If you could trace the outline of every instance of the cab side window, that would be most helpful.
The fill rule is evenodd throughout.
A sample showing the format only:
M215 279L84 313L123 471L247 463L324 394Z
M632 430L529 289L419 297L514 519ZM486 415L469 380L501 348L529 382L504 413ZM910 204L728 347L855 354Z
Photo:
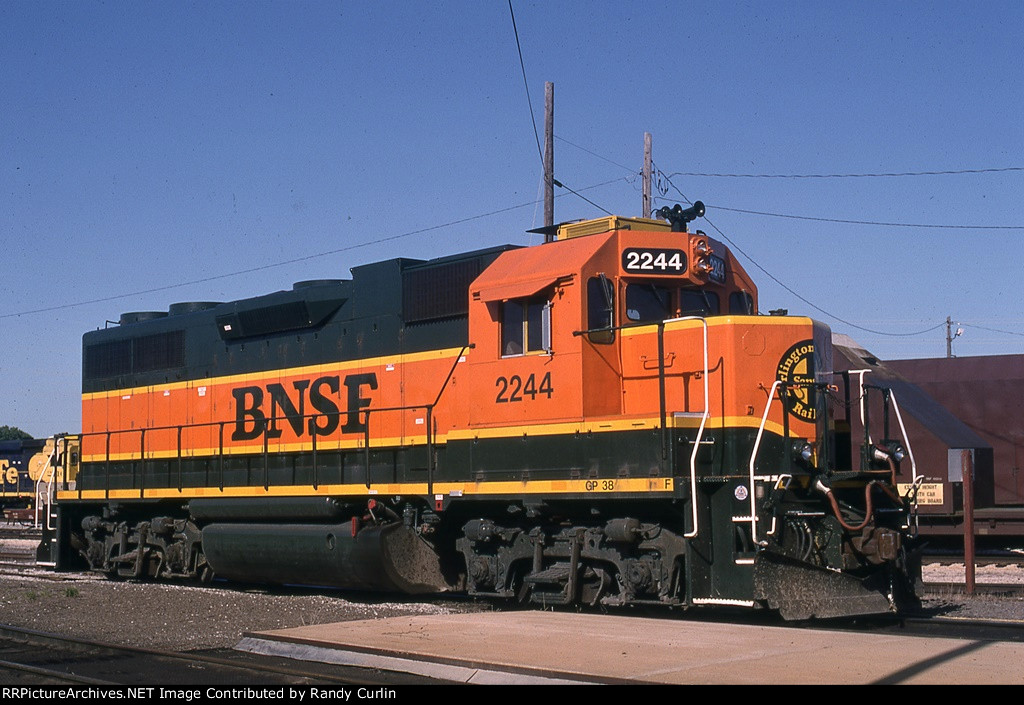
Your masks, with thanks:
M551 351L551 320L550 316L551 304L545 297L530 297L532 298L506 300L502 303L501 314L501 353L502 357L521 355L532 352Z
M603 275L588 278L587 289L587 320L588 338L591 342L605 344L613 342L615 336L614 329L614 285Z

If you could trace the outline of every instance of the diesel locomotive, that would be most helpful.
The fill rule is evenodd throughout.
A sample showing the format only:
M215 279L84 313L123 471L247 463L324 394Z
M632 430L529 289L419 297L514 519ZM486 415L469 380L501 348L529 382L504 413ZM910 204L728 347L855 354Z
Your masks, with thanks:
M44 451L46 444L44 440L28 439L0 441L0 507L8 517L27 516L26 511L33 506L36 492L36 484L49 457Z
M66 468L73 475L77 473L77 449L73 456L64 451L78 448L77 436L67 440L60 438L33 439L29 438L0 441L0 509L7 524L40 525L46 517L47 507L53 507L55 480L62 479Z
M495 247L427 261L400 258L354 267L350 279L299 282L292 289L238 301L174 303L168 311L124 313L119 325L84 334L81 435L62 439L75 468L62 469L44 546L59 569L84 567L113 576L301 584L416 594L462 591L471 595L546 605L725 605L775 609L789 619L889 612L914 599L915 568L908 529L912 505L895 488L899 449L887 442L866 443L856 453L836 451L830 330L811 318L758 314L758 289L727 247L687 225L703 211L676 207L653 219L613 217L561 225L541 245Z

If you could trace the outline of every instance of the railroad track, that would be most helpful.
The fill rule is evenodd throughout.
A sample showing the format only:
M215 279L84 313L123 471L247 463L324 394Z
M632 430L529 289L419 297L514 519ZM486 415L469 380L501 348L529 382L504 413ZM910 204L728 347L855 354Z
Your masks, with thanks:
M883 620L867 620L859 624L839 625L840 630L847 629L885 633L891 633L907 636L985 641L1024 642L1024 621L1005 619L981 619L923 615ZM833 626L819 628L837 628Z
M994 641L1024 642L1024 621L1014 620L986 620L944 617L910 617L903 620L900 632L912 636L919 636Z
M1024 565L1024 554L1014 554L980 555L975 557L975 564L978 566L1001 566ZM941 555L930 555L923 557L924 564L936 564L945 566L962 564L965 562L962 554L945 554Z
M0 526L0 541L12 539L26 539L35 541L39 541L42 537L42 531L38 529L23 527Z
M1009 596L1015 597L1024 596L1024 584L1014 583L976 583L974 595ZM924 582L924 594L930 596L962 595L966 593L966 587L965 582Z
M0 548L0 565L15 566L30 566L35 564L35 551L15 550Z
M221 685L361 685L372 686L435 683L439 681L406 674L283 659L219 649L219 655L192 652L184 653L129 647L0 625L0 673L5 674L0 682L30 683L141 686L158 684Z

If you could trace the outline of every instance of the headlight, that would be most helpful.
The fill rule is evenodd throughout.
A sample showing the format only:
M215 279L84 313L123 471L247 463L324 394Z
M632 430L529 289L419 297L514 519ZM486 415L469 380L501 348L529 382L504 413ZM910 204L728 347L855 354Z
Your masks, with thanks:
M798 442L794 445L793 452L801 458L805 463L811 462L814 456L814 448L809 442Z

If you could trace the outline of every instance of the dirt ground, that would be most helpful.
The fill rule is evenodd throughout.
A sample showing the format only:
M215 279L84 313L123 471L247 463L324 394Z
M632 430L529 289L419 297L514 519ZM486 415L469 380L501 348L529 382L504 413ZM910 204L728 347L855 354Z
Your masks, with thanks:
M390 601L368 596L344 594L335 591L293 590L284 592L211 585L158 584L115 581L79 574L55 576L44 571L28 570L0 574L0 622L15 626L128 645L183 651L197 649L233 647L245 632L315 624L419 614L443 614L488 608L480 604L445 601Z

